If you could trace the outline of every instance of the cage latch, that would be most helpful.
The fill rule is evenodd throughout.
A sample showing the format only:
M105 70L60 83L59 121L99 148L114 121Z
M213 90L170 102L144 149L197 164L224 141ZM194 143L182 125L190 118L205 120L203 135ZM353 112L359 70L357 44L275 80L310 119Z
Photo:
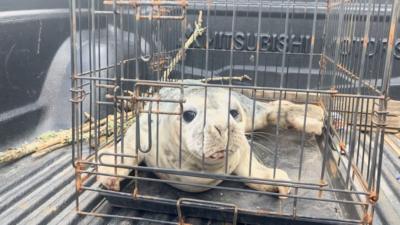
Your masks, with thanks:
M183 90L183 86L174 84L165 85L172 89L174 88L179 89L180 94L178 99L162 99L156 94L154 89L162 87L162 85L158 85L151 82L143 81L138 81L135 85L135 91L132 97L134 105L138 106L142 103L148 103L148 108L139 109L139 107L136 107L136 146L139 151L143 153L149 153L152 147L152 113L157 115L161 114L174 115L181 115L183 110L184 97ZM141 142L141 128L140 113L147 113L147 147L142 149ZM159 102L165 102L179 104L180 111L175 112L161 111L159 109ZM141 90L142 88L147 89L148 93L143 93ZM153 110L153 105L155 105L154 108Z
M147 122L148 130L148 135L147 148L143 149L142 150L140 139L141 141L140 134L140 118L139 114L136 114L136 134L137 136L136 141L138 150L143 153L147 153L151 150L152 144L152 133L151 118L152 106L153 102L149 102L149 106L147 114L148 114Z
M238 208L236 205L232 204L216 202L202 200L187 198L179 198L177 202L177 208L179 223L181 225L188 225L184 222L184 218L183 214L182 209L183 206L189 208L199 208L207 210L224 212L226 216L231 210L233 214L232 223L234 225L238 224L237 223Z
M87 94L86 94L85 90L80 88L76 89L77 88L73 88L69 90L73 93L72 96L73 96L70 100L70 102L76 103L80 103L84 101Z

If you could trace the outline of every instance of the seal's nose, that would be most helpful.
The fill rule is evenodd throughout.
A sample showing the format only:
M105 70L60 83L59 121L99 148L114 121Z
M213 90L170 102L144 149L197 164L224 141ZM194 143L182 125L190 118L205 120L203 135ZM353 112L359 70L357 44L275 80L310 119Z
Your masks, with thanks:
M214 125L215 129L216 129L220 136L222 136L221 128L218 128L218 126Z
M212 125L216 132L214 133L218 133L220 137L224 137L226 136L227 126L225 126L221 124L215 124L213 125Z

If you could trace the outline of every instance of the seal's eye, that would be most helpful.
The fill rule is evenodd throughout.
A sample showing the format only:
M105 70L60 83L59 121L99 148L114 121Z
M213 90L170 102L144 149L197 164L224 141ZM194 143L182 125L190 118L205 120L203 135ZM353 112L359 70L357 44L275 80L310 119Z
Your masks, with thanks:
M237 118L239 114L240 113L236 110L230 110L230 113L233 118Z
M196 112L192 111L186 111L183 113L183 117L186 122L190 122L195 118L196 114Z

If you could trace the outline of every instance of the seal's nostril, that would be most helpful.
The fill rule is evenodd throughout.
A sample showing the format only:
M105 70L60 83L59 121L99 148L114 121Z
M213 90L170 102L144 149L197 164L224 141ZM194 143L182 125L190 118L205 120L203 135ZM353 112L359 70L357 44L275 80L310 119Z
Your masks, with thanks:
M220 135L221 137L222 135L221 130L216 126L214 126Z

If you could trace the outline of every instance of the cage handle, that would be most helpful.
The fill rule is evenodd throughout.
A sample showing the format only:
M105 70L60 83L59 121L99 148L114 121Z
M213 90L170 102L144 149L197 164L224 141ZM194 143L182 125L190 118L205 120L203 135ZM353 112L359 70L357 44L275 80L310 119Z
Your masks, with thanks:
M150 102L149 105L148 116L147 120L148 128L148 146L146 149L142 149L140 141L140 124L139 113L136 114L136 143L137 143L136 145L139 151L143 153L147 153L150 152L152 145L152 140L151 135L152 137L151 118L152 106L152 102Z
M137 2L134 6L136 9L136 17L139 21L140 19L155 20L181 20L185 19L186 13L186 7L188 4L187 0L180 0L182 1L171 2L165 1L153 2L149 3L141 2ZM183 10L182 11L179 15L164 15L163 11L160 8L164 6L169 7L179 7ZM142 14L140 10L141 6L148 7L150 8L150 13L148 14Z
M188 0L170 1L171 0L155 1L144 1L140 0L136 1L124 0L115 0L117 1L109 0L104 0L103 3L105 5L111 5L115 4L120 6L125 5L131 6L136 9L136 17L139 21L140 19L155 20L181 20L185 19L186 15L186 8L188 5ZM176 15L168 15L161 7L179 7L183 10L180 14ZM146 14L141 13L140 8L142 7L150 8L150 13Z
M208 201L189 198L179 198L177 202L177 208L179 223L181 225L185 225L182 211L181 207L184 205L189 206L200 208L214 209L220 211L225 211L229 209L233 210L233 215L232 224L235 225L237 224L238 208L235 204L231 204L218 202Z

